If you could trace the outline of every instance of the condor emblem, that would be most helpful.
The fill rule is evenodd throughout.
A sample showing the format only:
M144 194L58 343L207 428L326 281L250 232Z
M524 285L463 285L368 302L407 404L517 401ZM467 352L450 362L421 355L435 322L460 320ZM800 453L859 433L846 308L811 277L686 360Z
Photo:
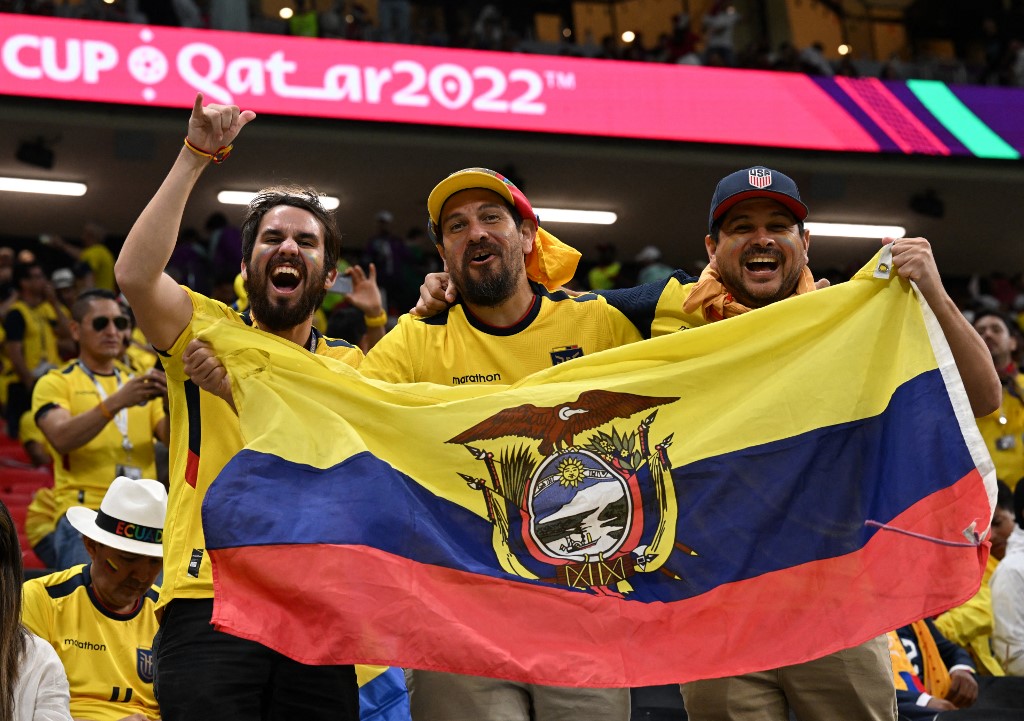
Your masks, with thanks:
M152 649L137 648L137 673L140 679L147 683L152 683L154 678L153 661L153 653Z
M697 556L693 550L675 540L678 513L668 454L672 433L653 446L650 439L658 408L679 401L677 397L654 397L598 390L584 391L576 400L553 407L538 407L531 404L505 409L447 441L464 445L481 466L482 475L458 472L471 488L483 494L493 531L492 539L498 561L508 573L605 595L623 596L633 589L629 577L658 570L672 578L681 579L677 562L668 563L676 550L687 556ZM538 441L535 452L530 442L483 448L485 442L508 437ZM636 426L623 428L611 424L651 410Z
M748 182L752 187L760 189L766 188L772 184L771 170L765 168L753 168L748 171Z
M582 357L584 354L582 348L577 345L572 345L553 349L550 354L552 359L552 364L556 365L572 359Z

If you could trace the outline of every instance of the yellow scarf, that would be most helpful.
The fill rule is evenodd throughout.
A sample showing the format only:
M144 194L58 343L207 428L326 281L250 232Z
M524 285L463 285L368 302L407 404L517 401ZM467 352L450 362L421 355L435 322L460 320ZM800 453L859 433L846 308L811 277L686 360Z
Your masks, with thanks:
M538 227L532 251L526 255L526 269L528 278L545 286L548 290L553 291L570 281L575 273L581 253L563 242L547 231Z
M910 624L918 640L918 646L925 690L931 695L938 698L945 698L950 689L950 676L932 635L924 620ZM897 633L893 631L887 634L896 690L912 690L905 675L914 676L913 666L909 660L902 642Z
M709 263L702 272L698 281L690 291L684 304L684 312L692 313L701 307L706 321L712 322L749 312L749 308L736 301L721 283L720 275L714 263ZM815 281L809 269L804 266L793 295L798 295L815 290Z

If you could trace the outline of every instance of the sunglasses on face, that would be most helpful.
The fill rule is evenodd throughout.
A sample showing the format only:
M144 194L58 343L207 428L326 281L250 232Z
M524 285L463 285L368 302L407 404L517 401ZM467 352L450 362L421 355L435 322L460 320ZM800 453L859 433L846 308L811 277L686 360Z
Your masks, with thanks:
M117 330L122 331L128 328L129 322L128 318L121 316L111 317L99 316L92 319L91 325L95 331L100 332L107 328L108 325L112 320Z

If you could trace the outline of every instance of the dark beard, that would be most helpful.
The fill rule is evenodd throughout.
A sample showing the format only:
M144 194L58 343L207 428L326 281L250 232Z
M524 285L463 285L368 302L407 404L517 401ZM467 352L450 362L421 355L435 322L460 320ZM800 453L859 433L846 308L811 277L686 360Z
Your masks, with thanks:
M271 302L268 292L269 279L263 271L249 265L247 269L247 277L244 284L248 297L253 316L262 328L271 331L280 332L289 330L303 323L310 318L315 311L322 303L326 293L324 285L328 272L326 266L319 274L320 278L305 278L306 284L301 295L295 301L278 304Z
M469 273L463 271L468 265L468 261L461 266L449 268L450 275L463 300L471 305L475 305L483 307L495 307L512 297L518 285L518 277L516 272L507 261L507 257L502 254L500 266L496 271L483 274L478 274L478 278L471 277Z

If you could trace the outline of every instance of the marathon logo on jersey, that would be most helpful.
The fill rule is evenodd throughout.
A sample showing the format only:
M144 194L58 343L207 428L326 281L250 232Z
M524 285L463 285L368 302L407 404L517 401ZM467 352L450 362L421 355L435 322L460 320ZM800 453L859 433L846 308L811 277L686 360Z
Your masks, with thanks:
M152 683L154 678L154 673L153 654L152 649L137 648L137 673L140 679L147 683Z
M501 381L501 373L483 374L469 374L462 376L452 376L452 385L460 385L470 383L496 383Z
M553 349L550 353L553 365L560 364L572 359L583 357L584 354L582 348L578 345L571 345Z
M758 189L764 189L772 184L771 170L765 168L753 168L748 171L748 181L751 186Z
M106 651L107 649L106 645L101 643L96 643L89 641L82 641L78 639L70 638L65 638L63 642L65 646L71 646L79 650L94 651Z

